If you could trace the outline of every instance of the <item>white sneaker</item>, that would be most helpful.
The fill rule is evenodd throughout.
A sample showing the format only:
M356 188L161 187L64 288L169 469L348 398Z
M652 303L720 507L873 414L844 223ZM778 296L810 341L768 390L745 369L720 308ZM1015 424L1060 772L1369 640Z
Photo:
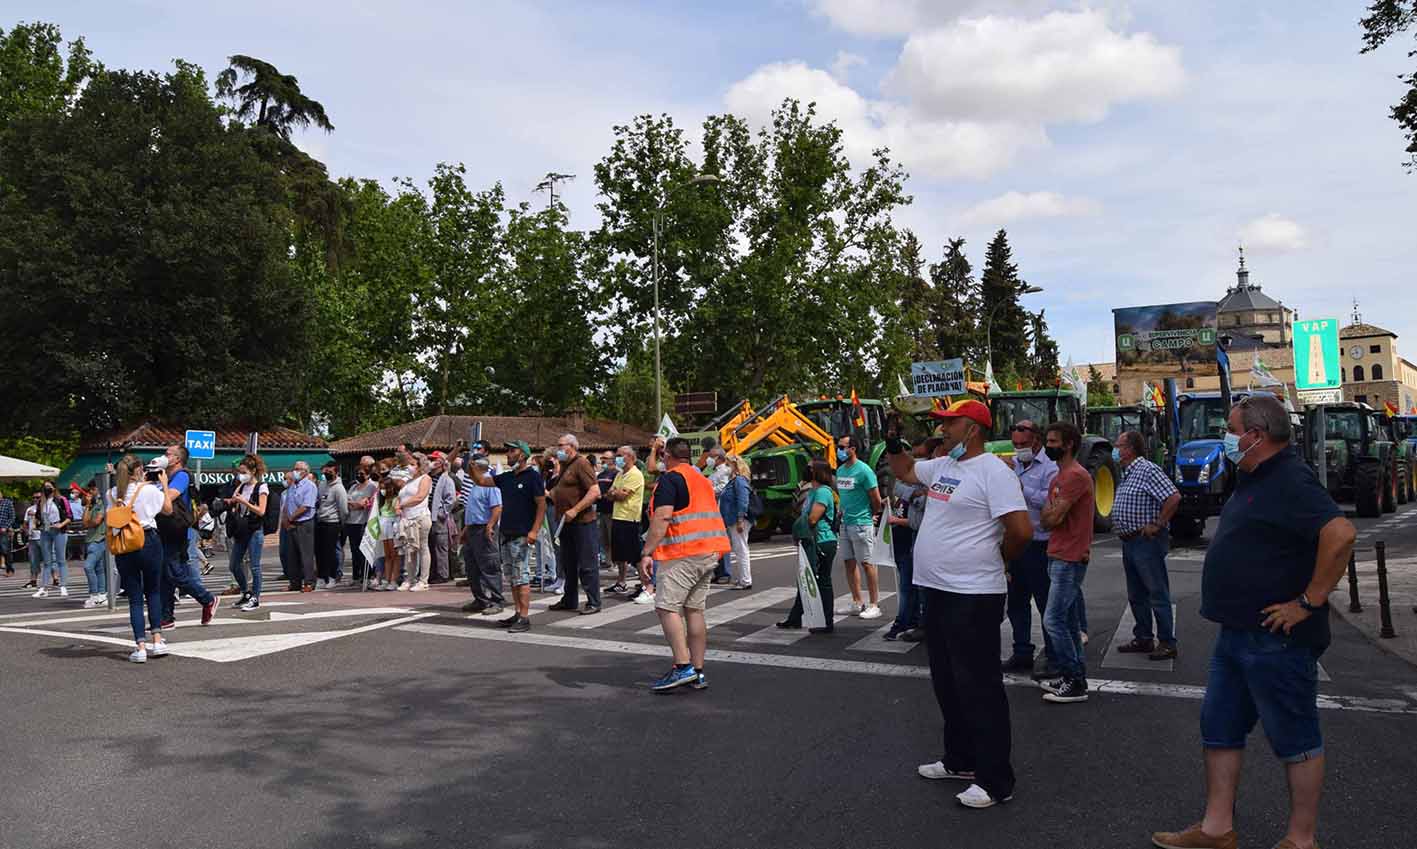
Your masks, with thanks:
M137 663L146 663L148 656L145 649L137 649L128 656L129 661Z
M149 656L154 657L159 657L167 655L169 651L168 645L165 641L160 643L150 643L146 644L146 651Z
M100 593L94 596L97 606L106 606L108 602L108 593Z
M337 586L337 582L335 578L330 578L326 580L326 585L327 589L333 589Z
M975 777L974 772L958 772L947 769L941 760L932 763L924 764L917 767L917 773L924 778L934 780L952 779L959 780L973 781Z
M405 592L411 590L411 585L406 581L397 586L397 591Z
M409 591L416 592L426 591L429 590L429 585L425 582L419 581L409 588Z
M848 601L838 606L836 610L837 615L846 616L857 615L863 610L863 606L855 602Z
M314 589L316 591L325 591L329 589L328 585L322 580L318 580L315 582Z
M979 809L991 807L1001 802L1007 802L1014 798L1010 795L1001 800L996 800L983 789L976 784L971 784L967 789L956 796L957 800L964 806Z
M32 598L46 598L48 595L48 589L44 587L40 587L36 592L32 594Z
M397 587L392 583L384 583L378 588L382 591L397 591L398 587Z
M61 586L60 593L61 597L69 597L69 592L66 586Z
M96 608L105 602L99 601L99 596L94 595L90 595L85 601L83 605L83 609L89 609Z
M653 592L643 591L633 599L633 603L640 605L653 605L655 600Z
M859 614L861 619L874 619L882 617L882 612L878 605L873 604L868 606Z

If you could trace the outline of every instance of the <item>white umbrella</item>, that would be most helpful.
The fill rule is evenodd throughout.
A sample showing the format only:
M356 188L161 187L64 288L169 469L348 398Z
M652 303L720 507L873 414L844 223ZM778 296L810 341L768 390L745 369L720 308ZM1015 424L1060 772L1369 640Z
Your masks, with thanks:
M37 478L50 478L55 477L59 474L60 470L49 466L6 456L0 455L0 480L11 480Z

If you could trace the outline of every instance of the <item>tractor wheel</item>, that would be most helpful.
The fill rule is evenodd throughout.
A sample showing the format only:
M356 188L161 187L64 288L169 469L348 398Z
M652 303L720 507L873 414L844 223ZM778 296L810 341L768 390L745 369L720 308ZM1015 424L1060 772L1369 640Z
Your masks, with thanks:
M1397 479L1397 504L1404 505L1408 503L1411 499L1410 482L1410 475L1406 464L1400 464L1398 468Z
M1383 482L1382 467L1375 462L1362 462L1354 472L1354 484L1356 513L1359 517L1368 518L1378 517L1381 513L1382 490Z
M1111 456L1107 454L1089 470L1094 482L1094 532L1105 533L1111 530L1111 516L1115 500L1116 491L1120 476L1118 468Z
M1189 540L1197 538L1201 535L1204 526L1202 521L1198 521L1195 517L1187 516L1176 516L1171 519L1170 526L1170 534L1178 540Z
M1396 511L1397 505L1397 478L1395 468L1384 468L1381 509L1383 513L1392 513Z

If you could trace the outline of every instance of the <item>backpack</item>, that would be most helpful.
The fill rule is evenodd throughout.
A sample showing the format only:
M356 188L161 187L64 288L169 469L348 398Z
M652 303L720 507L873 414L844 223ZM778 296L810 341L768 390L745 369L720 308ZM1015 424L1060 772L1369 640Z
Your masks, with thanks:
M105 520L108 530L106 538L108 551L115 556L140 551L145 545L145 532L130 505L124 504L121 498L117 498L114 506L105 511ZM134 491L134 501L141 491L145 483L141 483Z
M283 490L269 489L266 509L262 517L262 534L273 534L279 532L282 507L282 498Z
M178 541L185 540L189 529L194 528L196 523L193 511L195 500L195 492L191 482L193 477L188 472L188 485L183 495L174 500L171 514L158 514L156 521L160 537L170 541Z
M57 492L51 500L57 507L61 522L64 522L73 520L72 511L68 499L62 495L64 494Z
M747 519L750 524L755 524L758 520L766 511L765 501L762 496L751 483L748 483L748 495L746 513Z

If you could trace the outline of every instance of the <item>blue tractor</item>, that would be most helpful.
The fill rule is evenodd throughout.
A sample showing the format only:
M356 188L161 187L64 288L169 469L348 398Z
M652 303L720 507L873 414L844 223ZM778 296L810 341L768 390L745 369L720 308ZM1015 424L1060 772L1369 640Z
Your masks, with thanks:
M1173 478L1182 496L1181 505L1171 523L1171 534L1180 539L1192 539L1201 536L1206 519L1219 514L1234 488L1235 468L1224 456L1223 441L1230 407L1250 395L1270 393L1232 392L1228 404L1220 392L1191 392L1177 396L1179 415L1178 447L1174 453Z

